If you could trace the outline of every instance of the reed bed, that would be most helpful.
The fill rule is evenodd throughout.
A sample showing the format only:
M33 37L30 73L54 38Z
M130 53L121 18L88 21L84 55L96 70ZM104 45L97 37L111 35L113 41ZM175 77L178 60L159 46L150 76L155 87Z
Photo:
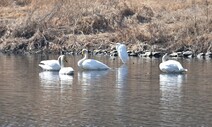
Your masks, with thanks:
M102 49L111 50L114 44L118 42L123 42L128 46L129 50L136 51L142 51L146 50L157 51L185 51L190 50L196 53L203 52L212 51L212 12L212 2L208 0L124 0L126 1L118 0L111 1L107 0L45 0L1 0L0 3L0 23L0 51L9 52L38 51L47 49L51 52L70 51L77 51L88 46L94 49Z

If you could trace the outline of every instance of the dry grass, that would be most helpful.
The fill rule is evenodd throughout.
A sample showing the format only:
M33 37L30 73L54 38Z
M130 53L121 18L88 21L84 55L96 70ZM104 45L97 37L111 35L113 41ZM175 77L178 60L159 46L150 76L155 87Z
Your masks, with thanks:
M172 50L176 51L187 50L191 50L195 52L201 52L212 51L211 46L212 39L211 35L212 29L212 12L212 2L208 0L128 0L124 1L118 0L111 1L107 0L87 0L83 1L79 0L0 0L0 15L1 19L0 34L1 39L0 44L9 43L21 38L27 46L26 49L36 50L46 48L46 45L50 43L49 48L53 50L56 49L60 49L73 50L80 49L89 42L89 45L94 48L110 48L110 44L123 41L127 44L130 49L135 50ZM1 45L2 49L6 48Z

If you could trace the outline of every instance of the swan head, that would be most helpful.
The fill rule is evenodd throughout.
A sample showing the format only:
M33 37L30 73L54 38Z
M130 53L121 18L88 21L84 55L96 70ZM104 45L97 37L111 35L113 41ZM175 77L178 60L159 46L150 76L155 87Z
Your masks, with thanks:
M88 50L87 49L83 49L82 52L83 55L88 53Z

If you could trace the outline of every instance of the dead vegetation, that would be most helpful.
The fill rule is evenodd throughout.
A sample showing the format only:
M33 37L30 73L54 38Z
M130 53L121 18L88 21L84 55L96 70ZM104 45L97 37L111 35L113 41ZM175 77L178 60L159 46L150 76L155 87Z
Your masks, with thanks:
M107 0L87 0L83 1L77 0L0 0L0 23L0 50L4 52L11 52L15 53L24 52L36 52L46 50L50 52L60 52L61 50L70 51L77 51L88 45L92 48L105 49L110 50L111 46L112 45L118 42L123 42L127 44L130 50L137 51L149 50L156 51L181 51L190 50L196 53L201 52L212 51L211 42L212 44L212 12L212 2L208 0L128 0L124 1L118 0L111 1Z

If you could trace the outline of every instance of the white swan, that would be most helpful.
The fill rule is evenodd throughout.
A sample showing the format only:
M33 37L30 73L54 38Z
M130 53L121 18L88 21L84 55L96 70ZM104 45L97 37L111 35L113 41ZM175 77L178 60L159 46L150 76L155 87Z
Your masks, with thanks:
M168 54L166 53L162 58L162 63L160 63L159 67L162 72L171 73L180 73L188 71L186 70L188 69L184 69L180 63L178 61L174 60L168 60Z
M62 68L61 67L59 63L59 60L61 56L60 57L59 55L58 60L44 60L39 63L39 65L43 70L50 71L58 71Z
M64 61L67 62L66 57L65 55L61 55L61 57L59 59L59 63L61 67L60 72L59 70L59 74L66 75L73 75L74 73L74 69L71 67L64 67Z
M126 64L129 59L128 52L127 54L127 49L125 44L117 43L116 45L116 49L118 53L118 55L123 63Z
M99 61L92 59L88 59L88 50L84 49L82 50L82 54L84 54L84 58L78 61L78 67L82 68L80 69L89 70L106 70L111 68L109 67L105 64Z

